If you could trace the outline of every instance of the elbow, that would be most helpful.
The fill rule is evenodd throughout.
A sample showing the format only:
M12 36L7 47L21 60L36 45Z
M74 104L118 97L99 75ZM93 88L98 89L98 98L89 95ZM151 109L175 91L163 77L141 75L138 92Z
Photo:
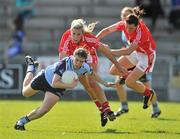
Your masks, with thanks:
M134 51L127 51L123 54L125 55L129 55Z

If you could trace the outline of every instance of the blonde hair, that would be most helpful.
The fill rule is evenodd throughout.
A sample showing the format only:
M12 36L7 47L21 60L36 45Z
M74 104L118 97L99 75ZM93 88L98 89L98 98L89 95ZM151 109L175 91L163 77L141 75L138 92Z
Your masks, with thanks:
M125 13L127 13L127 12L131 14L133 13L133 8L129 7L124 7L121 11L121 17L122 19L127 17L124 17Z
M88 25L86 23L83 19L76 19L72 21L71 25L71 29L81 29L84 31L82 32L88 33L92 33L95 27L98 22L98 21L92 23Z
M144 10L142 9L138 6L134 7L133 8L131 7L124 7L121 11L121 17L122 19L125 18L127 17L124 17L127 12L130 14L133 14L139 18L141 18L142 15L144 15Z

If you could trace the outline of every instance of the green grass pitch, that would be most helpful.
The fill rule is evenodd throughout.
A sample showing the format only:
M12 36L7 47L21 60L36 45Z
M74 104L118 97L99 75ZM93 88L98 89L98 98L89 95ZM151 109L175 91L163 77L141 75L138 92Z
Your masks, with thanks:
M112 139L123 139L127 138L140 139L157 139L161 138L166 139L176 139L180 138L180 103L164 103L166 102L159 103L162 111L162 115L157 119L150 119L151 109L143 110L141 102L129 102L129 106L130 110L128 114L123 115L112 122L108 122L105 127L101 127L100 122L100 116L95 106L96 105L89 101L59 101L51 111L46 115L42 118L31 122L26 125L26 131L17 131L12 128L17 119L26 114L41 104L41 101L35 101L1 100L0 103L0 139L105 139L103 138ZM112 101L110 104L113 110L117 109L120 103Z

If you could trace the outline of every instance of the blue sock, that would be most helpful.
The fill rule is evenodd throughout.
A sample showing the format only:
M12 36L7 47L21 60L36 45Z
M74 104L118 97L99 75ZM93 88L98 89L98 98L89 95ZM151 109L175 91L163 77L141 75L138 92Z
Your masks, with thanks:
M161 111L160 110L158 106L158 103L156 101L153 105L152 103L153 113Z
M121 109L129 110L128 109L128 103L126 102L121 102Z
M19 125L24 125L28 123L29 121L30 123L30 121L27 116L25 116L21 118L20 119L17 123Z
M34 65L28 65L27 69L27 73L30 72L34 73L35 72L35 68Z

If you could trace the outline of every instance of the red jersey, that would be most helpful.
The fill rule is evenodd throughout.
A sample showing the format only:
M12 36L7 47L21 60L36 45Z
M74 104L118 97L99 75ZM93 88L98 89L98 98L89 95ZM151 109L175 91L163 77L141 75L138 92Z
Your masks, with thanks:
M79 44L78 42L78 44L74 42L71 36L71 34L70 29L66 31L63 35L59 44L59 53L63 51L65 51L67 54L67 56L73 55L74 50L80 47L84 47L90 54L92 57L93 63L96 64L98 59L96 51L96 49L98 49L100 45L100 41L93 35L89 33L85 33L82 38L80 42Z
M133 33L128 33L125 26L126 25L126 21L119 21L116 28L121 31L124 31L125 34L129 44L132 45L138 45L138 49L137 47L136 51L144 53L148 55L151 55L155 50L156 46L151 34L149 30L146 25L145 25L143 21L140 21L136 29Z

